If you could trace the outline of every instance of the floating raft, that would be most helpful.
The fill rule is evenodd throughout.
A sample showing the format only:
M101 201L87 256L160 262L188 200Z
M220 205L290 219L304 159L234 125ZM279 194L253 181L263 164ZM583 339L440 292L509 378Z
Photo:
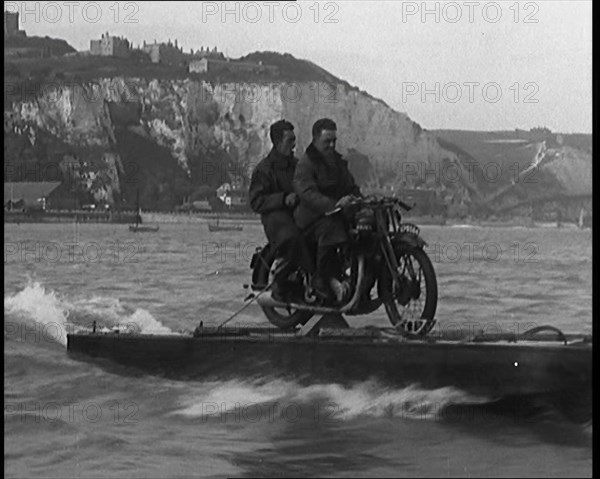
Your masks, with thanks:
M564 334L552 327L550 332L536 331L532 334L459 337L454 334L431 334L423 339L408 339L400 335L392 328L323 328L313 331L284 332L269 328L216 328L198 327L194 333L161 335L110 332L106 333L87 332L67 335L68 353L82 359L105 358L114 363L182 379L241 377L248 378L278 375L291 376L308 382L339 381L363 381L373 378L394 385L418 384L426 389L453 386L474 394L492 397L560 392L591 398L592 382L592 337L579 334Z

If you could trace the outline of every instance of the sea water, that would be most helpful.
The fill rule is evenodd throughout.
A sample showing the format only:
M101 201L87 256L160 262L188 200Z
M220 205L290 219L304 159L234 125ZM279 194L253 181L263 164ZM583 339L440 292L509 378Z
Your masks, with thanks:
M126 225L5 224L5 354L5 473L7 477L121 478L259 476L493 477L522 476L590 477L592 472L592 424L576 424L546 409L527 414L491 407L486 397L474 397L454 387L429 390L413 385L398 389L377 382L313 384L275 377L267 371L258 379L247 380L233 368L221 379L180 381L99 361L80 361L66 353L66 332L90 327L95 321L97 329L128 328L150 334L177 334L194 329L202 319L205 325L218 325L242 307L247 292L241 285L250 282L249 262L254 249L265 241L259 222L244 224L244 231L210 233L204 224L164 224L157 233L130 233ZM590 230L535 228L498 228L425 226L421 230L439 280L438 328L514 332L548 324L569 332L592 333L592 236ZM230 325L265 324L265 319L258 305L249 306ZM347 318L352 325L387 325L384 309L366 317Z

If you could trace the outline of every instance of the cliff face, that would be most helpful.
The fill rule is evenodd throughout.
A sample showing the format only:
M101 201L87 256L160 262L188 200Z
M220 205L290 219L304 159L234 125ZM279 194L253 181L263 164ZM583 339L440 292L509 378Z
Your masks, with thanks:
M135 96L145 105L140 120L158 143L170 147L183 167L189 168L190 147L197 143L216 143L230 154L236 165L241 165L240 174L244 174L243 168L252 166L266 155L272 146L268 136L270 124L283 117L296 126L297 154L301 154L310 142L312 124L320 117L330 117L338 123L338 149L344 154L350 149L365 153L377 164L398 164L408 161L435 164L444 156L455 157L441 149L434 136L427 134L406 116L357 91L349 91L341 87L334 91L314 83L250 86L229 83L213 85L188 81L178 82L162 82L154 81L149 83L135 82Z
M360 185L374 189L401 192L405 188L434 188L450 215L499 211L530 198L555 195L574 196L591 194L591 143L582 135L546 135L545 140L527 132L494 132L426 131L404 114L395 111L382 102L343 83L298 82L262 83L212 83L196 79L151 79L114 77L42 91L37 98L13 103L5 111L5 174L7 180L58 181L69 180L68 192L84 201L104 201L126 206L134 203L138 190L145 209L170 210L199 191L213 190L228 180L241 187L247 186L252 169L270 150L269 125L283 117L294 124L297 138L297 156L301 155L310 142L312 125L319 117L333 118L338 126L338 150L345 155ZM501 178L489 180L494 168L481 171L491 162L497 163ZM536 169L526 173L533 163Z
M538 128L528 131L522 130L491 132L448 130L435 131L441 144L453 149L459 156L478 163L482 170L489 172L484 182L478 185L482 196L478 202L479 210L491 212L519 214L515 208L519 207L525 211L534 203L540 208L555 212L560 210L563 215L567 216L584 205L587 212L591 214L592 176L592 136L580 134L555 134L544 128Z
M227 180L246 185L253 166L270 151L269 125L278 119L285 118L294 124L298 141L297 155L301 155L310 142L312 124L320 117L331 117L338 125L338 150L347 155L351 167L360 170L359 182L373 187L431 185L442 191L448 203L469 204L477 189L454 178L450 182L440 171L441 164L454 164L454 168L462 168L457 155L442 148L434 137L408 118L362 92L339 85L335 88L312 82L253 85L228 83L214 84L191 80L150 80L127 78L113 78L47 92L37 99L13 104L11 110L5 112L5 135L14 150L5 161L12 161L17 169L24 156L39 163L64 163L67 157L76 162L81 175L86 176L93 170L102 181L88 182L94 198L115 201L124 194L131 201L134 189L141 188L147 197L146 202L153 202L179 185L181 193L172 195L170 209L195 187L202 185L217 186ZM170 207L163 201L161 208ZM159 206L148 203L148 208Z
M592 153L568 146L558 146L560 147L550 149L546 155L547 160L543 166L555 178L560 188L559 193L563 195L576 196L587 196L592 194Z

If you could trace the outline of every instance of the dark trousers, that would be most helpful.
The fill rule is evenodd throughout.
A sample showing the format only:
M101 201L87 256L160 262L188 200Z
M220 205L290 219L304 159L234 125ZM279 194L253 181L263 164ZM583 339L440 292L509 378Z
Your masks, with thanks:
M284 210L276 210L263 217L263 224L268 241L277 252L277 256L285 258L287 261L277 274L277 279L283 279L295 268L300 267L312 275L315 268L314 261L311 256L301 231L295 223L291 212Z
M264 214L261 218L266 236L270 244L277 248L281 247L285 243L291 239L300 235L301 232L294 220L292 213L288 210L281 209Z
M320 218L303 232L298 228L290 215L282 211L269 214L269 225L265 224L265 231L269 240L278 251L278 255L288 259L288 263L277 274L278 278L285 278L295 267L300 267L307 272L326 279L339 275L341 271L341 265L337 262L336 248L346 243L348 239L345 223L339 215ZM316 245L316 258L310 253L309 245Z
M303 236L301 234L289 239L279 246L277 255L285 257L288 261L284 268L280 271L279 275L282 279L289 274L293 269L300 267L309 274L314 274L315 270L314 260L310 252Z
M342 218L338 215L320 218L314 223L309 234L309 240L317 244L316 262L316 276L325 279L337 276L341 273L341 264L337 261L336 248L346 243L348 239L346 227Z

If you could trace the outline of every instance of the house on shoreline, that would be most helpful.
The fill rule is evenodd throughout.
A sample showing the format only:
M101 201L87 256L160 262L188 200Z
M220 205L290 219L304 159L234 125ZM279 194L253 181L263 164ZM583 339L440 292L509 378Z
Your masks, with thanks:
M52 200L53 195L61 184L60 182L4 182L4 212L19 211L45 211Z

